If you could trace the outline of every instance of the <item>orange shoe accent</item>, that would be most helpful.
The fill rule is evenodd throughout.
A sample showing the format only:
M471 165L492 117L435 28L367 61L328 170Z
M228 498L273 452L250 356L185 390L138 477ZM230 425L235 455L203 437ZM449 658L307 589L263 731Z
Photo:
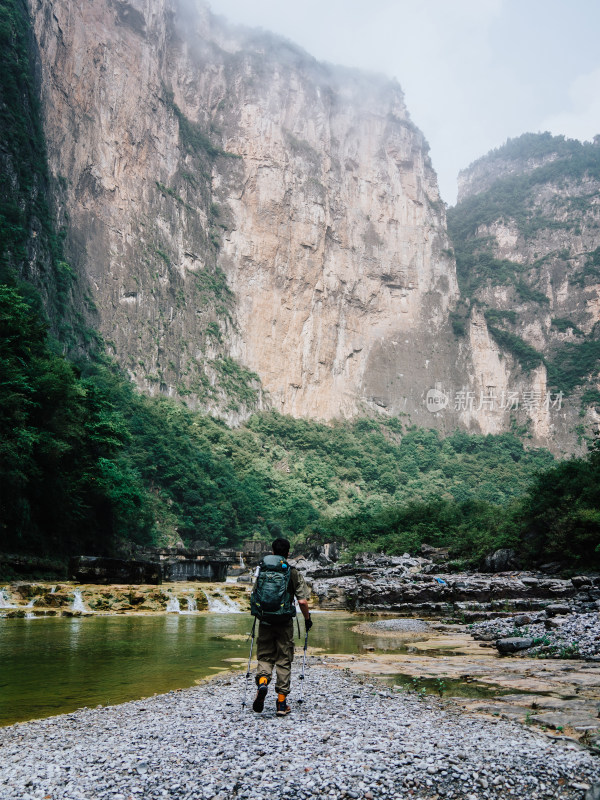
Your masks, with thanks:
M259 685L266 685L268 682L266 677L263 676L259 678Z
M277 698L278 702L283 703L285 702L286 698L285 694L279 693Z

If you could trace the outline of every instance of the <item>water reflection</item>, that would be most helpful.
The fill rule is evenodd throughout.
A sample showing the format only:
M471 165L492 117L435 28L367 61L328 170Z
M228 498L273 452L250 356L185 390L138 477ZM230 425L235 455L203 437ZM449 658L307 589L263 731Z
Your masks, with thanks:
M120 702L188 686L219 669L229 669L234 663L228 659L246 659L246 640L252 621L249 615L235 614L135 616L71 618L50 618L34 623L25 619L0 620L0 651L2 655L2 675L0 679L0 724L50 715L82 707ZM321 615L311 644L340 652L353 651L357 646L356 635L349 631L349 616Z
M47 618L34 623L24 619L0 620L0 652L2 656L2 673L0 679L0 725L73 710L79 707L112 704L188 686L220 669L227 669L247 661L248 643L252 620L249 614L170 614L153 616L103 616L80 618ZM360 653L366 644L384 650L398 652L398 643L386 638L376 639L355 632L350 629L367 617L338 613L318 614L309 637L309 645L327 652ZM304 631L301 623L301 637L303 642Z

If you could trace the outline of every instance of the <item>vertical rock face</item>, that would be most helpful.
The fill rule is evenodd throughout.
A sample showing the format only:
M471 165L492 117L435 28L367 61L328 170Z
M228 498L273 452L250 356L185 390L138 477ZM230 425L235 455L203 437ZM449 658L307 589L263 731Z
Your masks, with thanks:
M33 0L31 5L42 73L42 97L50 169L61 186L69 222L68 254L72 264L88 285L87 309L115 356L143 390L181 396L209 410L220 411L233 420L260 404L259 380L229 355L237 333L233 296L218 262L220 242L219 211L213 199L212 182L221 167L235 174L242 167L211 140L210 132L186 117L173 100L171 74L180 70L183 81L195 77L177 57L181 47L173 26L173 12L167 3L154 0L133 5L115 0L81 4L67 0Z
M243 156L244 184L223 193L235 221L233 230L224 235L224 269L231 278L241 330L239 357L260 375L275 407L284 412L326 418L354 414L374 404L396 411L402 409L410 397L416 371L424 371L437 337L448 338L447 311L457 292L453 266L444 250L448 247L435 178L425 153L423 139L408 119L399 87L381 81L321 66L296 53L290 65L276 47L247 59L252 75L265 61L270 80L236 81L233 120L217 118L217 124L229 133L225 147Z
M51 170L62 184L70 223L69 255L90 285L89 307L114 354L144 391L178 394L192 404L236 418L262 402L257 375L273 407L286 413L329 419L375 408L424 414L423 391L455 370L456 346L448 321L448 308L456 301L457 285L445 229L444 209L422 135L410 121L399 86L379 77L321 65L295 47L275 37L227 26L204 9L192 16L173 0L99 0L89 4L70 0L30 0L42 71L42 94Z
M476 303L479 310L471 315L471 324L487 326L491 345L506 355L503 367L505 387L520 392L519 424L526 424L537 442L551 441L555 450L572 450L576 438L598 426L600 405L600 142L585 144L546 134L536 135L526 134L476 162L460 175L460 201L448 216L456 250L462 297ZM479 356L471 336L474 363ZM551 404L542 402L550 391ZM556 397L563 394L558 410ZM486 358L492 350L485 348Z

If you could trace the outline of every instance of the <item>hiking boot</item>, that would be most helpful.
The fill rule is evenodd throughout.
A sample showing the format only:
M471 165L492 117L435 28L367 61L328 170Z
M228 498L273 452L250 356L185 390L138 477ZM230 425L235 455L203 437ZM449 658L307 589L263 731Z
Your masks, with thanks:
M259 685L257 693L252 707L255 712L259 713L263 711L265 698L267 693L268 685L266 678L262 677L259 681Z
M276 716L285 716L291 712L291 708L287 704L285 695L279 693L276 703Z

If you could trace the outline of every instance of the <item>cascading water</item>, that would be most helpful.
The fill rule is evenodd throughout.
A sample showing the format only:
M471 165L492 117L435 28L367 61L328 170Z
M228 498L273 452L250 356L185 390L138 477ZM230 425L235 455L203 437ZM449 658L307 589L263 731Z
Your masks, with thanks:
M177 613L177 614L181 613L180 603L178 598L174 596L170 596L167 602L166 611L169 613Z
M74 592L74 598L71 610L76 612L80 612L87 613L88 609L86 608L82 597L81 591L77 588Z
M194 597L190 596L186 598L187 602L187 613L194 613L198 611L197 607L197 603Z
M33 598L27 603L26 608L29 609L33 608L35 598ZM31 611L26 611L25 617L28 618L34 618L35 616L33 612Z
M0 589L0 609L10 609L18 607L10 602L10 597L6 589Z
M243 556L240 552L239 566L240 568L245 569L245 565L246 567L243 557Z
M208 602L208 611L214 613L243 613L237 604L237 603L225 594L218 590L214 590L214 594L218 596L211 596L206 592L204 592Z

